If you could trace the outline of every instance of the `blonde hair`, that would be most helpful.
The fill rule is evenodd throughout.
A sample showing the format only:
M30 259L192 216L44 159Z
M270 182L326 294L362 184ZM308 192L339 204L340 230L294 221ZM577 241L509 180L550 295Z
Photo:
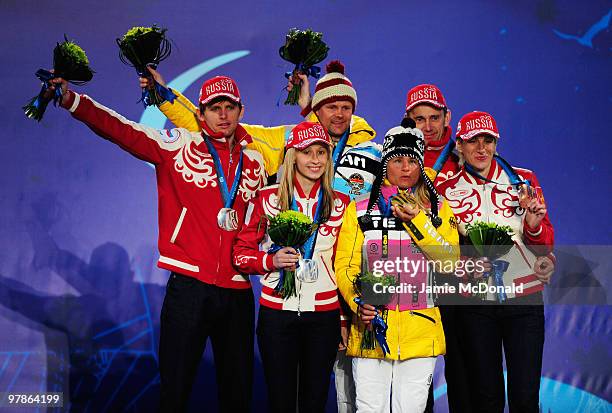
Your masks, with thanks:
M279 205L280 211L291 210L291 203L294 196L294 182L296 171L296 148L289 148L286 153L283 163L283 169L278 188L277 195L279 199ZM323 192L321 211L319 219L320 223L327 221L332 213L335 196L333 189L333 182L334 172L331 148L327 147L328 161L323 174L320 179L321 185L321 189Z

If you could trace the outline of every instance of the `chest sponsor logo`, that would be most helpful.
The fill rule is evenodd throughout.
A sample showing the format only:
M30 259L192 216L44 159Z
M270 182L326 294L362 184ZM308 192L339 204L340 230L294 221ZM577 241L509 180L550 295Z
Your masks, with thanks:
M451 191L450 194L452 197L457 198L466 196L469 192L468 190L458 190L454 191Z
M383 229L392 230L398 230L402 229L401 224L395 217L391 217L371 216L367 223L366 221L364 231L373 230L379 230Z
M180 137L180 131L179 131L175 129L169 130L165 129L159 131L162 141L166 143L172 143L177 141Z
M360 174L354 173L349 178L349 184L351 188L349 191L349 194L354 195L360 195L362 190L364 189L365 183L364 177Z

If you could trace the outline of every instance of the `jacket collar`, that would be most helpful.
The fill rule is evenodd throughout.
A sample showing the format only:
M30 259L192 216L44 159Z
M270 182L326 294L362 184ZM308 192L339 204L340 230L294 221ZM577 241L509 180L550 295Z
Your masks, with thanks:
M305 193L296 177L294 177L294 187L296 191L299 198L304 199L310 199L315 198L320 187L321 186L320 179L315 182L308 196L307 197Z
M498 178L499 174L500 166L496 161L494 157L491 162L491 166L487 175L485 178L489 181L494 181ZM464 164L462 170L466 177L469 177L469 179L475 181L476 184L481 185L488 182L470 174L466 169Z

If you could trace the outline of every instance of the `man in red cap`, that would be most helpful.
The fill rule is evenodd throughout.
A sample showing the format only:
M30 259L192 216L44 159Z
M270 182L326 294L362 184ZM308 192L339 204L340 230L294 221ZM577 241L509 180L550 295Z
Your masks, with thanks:
M61 105L100 136L111 141L135 156L155 165L159 199L159 267L171 271L162 308L159 353L160 379L160 411L165 412L186 412L191 390L207 340L211 339L216 369L219 409L225 412L249 412L251 407L254 333L254 300L249 280L233 266L231 256L232 244L244 219L247 203L265 182L263 161L259 153L245 148L252 138L238 123L244 111L238 87L231 78L219 76L205 81L200 92L197 118L203 132L191 132L185 129L158 130L128 120L84 95L77 94L67 89L67 82L62 79L54 79L48 93L61 86L63 93Z
M408 91L405 111L407 116L414 120L417 126L424 134L426 146L424 165L434 170L436 174L435 185L455 175L459 169L458 156L453 152L454 144L451 138L452 130L450 126L451 114L444 97L439 88L432 84L421 84Z
M407 95L405 115L415 121L416 127L422 131L425 139L425 146L424 166L434 173L433 178L436 186L457 174L459 170L459 158L453 151L455 144L451 138L452 130L450 126L451 112L442 93L438 87L432 84L422 84L411 88ZM440 304L439 308L442 316L446 342L445 367L445 377L447 384L447 399L450 412L471 412L466 367L457 339L455 316L455 308L447 302L449 297L440 297ZM436 282L458 285L456 281L445 275L436 277ZM431 385L426 412L433 412L433 387ZM452 296L452 302L461 298Z

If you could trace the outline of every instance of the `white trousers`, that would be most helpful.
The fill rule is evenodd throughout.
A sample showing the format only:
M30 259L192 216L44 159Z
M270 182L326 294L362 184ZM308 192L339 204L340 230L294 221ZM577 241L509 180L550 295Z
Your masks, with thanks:
M353 380L352 367L352 357L346 355L346 350L342 351L338 351L334 367L335 382L337 398L338 413L356 413L355 398L355 385Z
M353 374L356 390L356 405L358 413L386 413L390 412L397 413L422 413L426 407L429 389L432 381L436 358L432 357L411 359L402 361L362 358L355 357L352 361L353 367Z

